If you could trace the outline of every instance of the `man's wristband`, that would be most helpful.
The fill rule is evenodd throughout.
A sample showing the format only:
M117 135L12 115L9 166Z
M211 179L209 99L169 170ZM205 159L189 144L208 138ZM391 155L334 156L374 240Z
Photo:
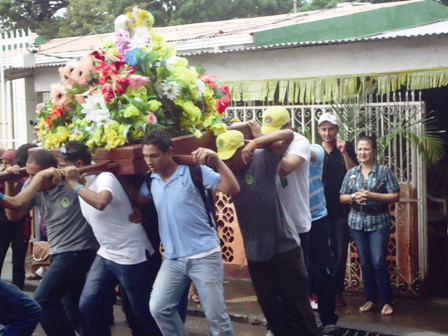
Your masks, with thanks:
M4 197L5 195L2 193L0 193L0 202Z
M258 148L258 146L255 141L251 140L250 139L249 143L253 144L255 148Z
M77 195L80 188L85 187L84 185L80 184L79 185L75 187L74 191L76 195Z

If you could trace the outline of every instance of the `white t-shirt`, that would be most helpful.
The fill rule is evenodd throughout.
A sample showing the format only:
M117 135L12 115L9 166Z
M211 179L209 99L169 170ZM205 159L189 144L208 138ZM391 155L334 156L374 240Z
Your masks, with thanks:
M283 203L287 211L294 223L298 233L307 233L311 228L311 222L312 222L309 203L309 178L310 156L310 144L307 138L297 133L294 133L294 139L288 148L284 156L285 157L291 154L301 157L305 160L298 168L287 176L287 186L285 181L278 186L280 195Z
M86 177L87 182L86 187L91 190L97 193L106 190L112 193L113 199L102 212L87 204L81 197L79 197L81 209L84 216L87 221L91 226L94 234L100 245L100 248L97 253L104 258L123 265L134 265L146 261L146 250L151 254L155 252L141 223L136 224L129 221L129 216L132 212L132 206L124 190L118 180L112 173L105 172L98 175Z

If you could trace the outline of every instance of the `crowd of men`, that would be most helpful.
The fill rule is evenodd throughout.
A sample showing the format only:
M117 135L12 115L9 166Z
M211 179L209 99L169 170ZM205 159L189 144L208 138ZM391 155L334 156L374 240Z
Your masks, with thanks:
M262 127L257 121L247 122L255 139L246 143L241 132L232 130L220 134L216 140L217 152L202 147L191 153L197 165L178 165L173 158L173 145L169 134L162 130L154 130L144 136L142 146L149 173L143 178L124 179L109 173L87 176L80 174L79 168L92 164L91 154L85 145L76 141L66 142L57 159L46 150L37 150L27 159L26 168L30 177L16 196L14 180L6 181L4 193L0 193L0 203L9 221L20 221L34 206L39 210L48 232L51 265L31 300L14 285L0 282L0 323L6 326L2 335L30 335L39 321L48 336L75 336L75 331L84 336L111 335L105 311L115 295L115 287L119 284L127 319L134 335L188 335L184 326L189 287L192 280L196 286L212 335L235 335L224 303L223 268L219 240L213 216L213 200L210 190L232 195L242 236L251 279L260 305L268 322L269 335L338 335L336 305L345 305L342 294L350 233L347 224L348 210L339 202L339 192L346 172L357 164L353 144L337 138L338 122L335 116L326 113L319 118L318 128L323 140L322 145L311 144L306 137L292 131L289 112L281 107L271 107L264 112ZM316 296L320 323L316 322L311 305ZM285 145L278 149L258 149L279 141ZM17 173L19 166L11 166L5 171ZM163 245L163 262L159 251L160 241Z

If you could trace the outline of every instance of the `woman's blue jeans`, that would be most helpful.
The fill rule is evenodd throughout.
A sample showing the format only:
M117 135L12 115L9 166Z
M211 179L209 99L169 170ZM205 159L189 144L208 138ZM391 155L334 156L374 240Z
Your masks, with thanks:
M367 300L377 304L380 297L382 305L388 304L392 305L392 292L390 276L387 262L388 248L388 244L390 240L390 227L373 231L366 231L350 229L354 241L359 255L361 264L363 279Z

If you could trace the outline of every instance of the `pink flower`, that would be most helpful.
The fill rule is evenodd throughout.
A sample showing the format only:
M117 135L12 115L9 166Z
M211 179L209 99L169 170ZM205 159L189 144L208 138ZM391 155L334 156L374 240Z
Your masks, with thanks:
M82 62L78 62L77 66L73 69L72 76L72 77L75 81L81 85L87 85L91 78L92 73L91 70L91 66L89 62L84 61Z
M116 50L119 52L119 56L123 59L125 59L126 55L126 51L128 50L128 45L131 40L131 38L128 31L124 28L121 28L116 32L115 37L115 41L116 39L115 46Z
M231 98L230 88L229 87L227 83L222 83L224 84L221 84L220 88L226 93L229 98Z
M129 76L129 82L133 89L138 89L142 87L146 86L146 85L150 79L149 77L145 77L137 75L133 75L133 74Z
M79 62L80 61L69 61L64 67L60 67L58 70L61 77L62 82L68 86L69 87L73 86L75 84L75 80L72 77L72 72Z
M60 83L56 83L58 84L53 84L51 85L51 89L50 98L52 98L55 105L58 105L62 107L66 110L68 109L66 105L72 101L68 98L66 92L66 87Z
M39 114L43 108L44 107L44 103L40 103L36 105L36 114Z
M214 75L206 75L202 77L203 80L210 85L211 85L212 89L214 89L218 86L217 85L212 79L216 78L220 78L218 76Z
M153 112L149 112L149 114L145 116L146 120L152 125L155 125L157 122L157 118Z
M90 88L89 90L83 93L75 95L75 97L79 104L84 104L86 103L86 99L88 96L93 94L94 88Z
M88 55L84 57L80 60L80 62L85 63L87 67L91 73L96 74L97 72L97 70L94 62L94 58L92 55Z
M223 97L219 99L218 99L215 106L219 113L222 114L224 113L226 109L229 105L230 103L230 99L227 97Z

